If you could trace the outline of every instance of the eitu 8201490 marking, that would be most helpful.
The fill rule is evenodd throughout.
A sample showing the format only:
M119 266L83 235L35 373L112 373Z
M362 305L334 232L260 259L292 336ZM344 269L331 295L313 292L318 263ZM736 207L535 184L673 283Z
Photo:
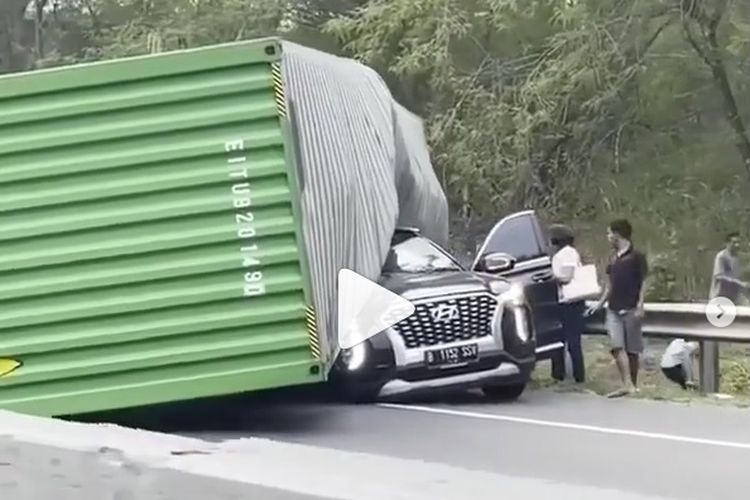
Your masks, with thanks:
M249 177L247 157L245 153L245 142L242 138L225 142L225 151L228 155L227 162L230 178L233 182L231 189L233 207L235 208L235 220L237 237L241 241L240 256L244 272L243 281L243 296L250 297L265 294L266 289L262 270L259 269L261 262L259 255L260 251L255 240L257 233L255 225L255 215L253 211L252 190Z

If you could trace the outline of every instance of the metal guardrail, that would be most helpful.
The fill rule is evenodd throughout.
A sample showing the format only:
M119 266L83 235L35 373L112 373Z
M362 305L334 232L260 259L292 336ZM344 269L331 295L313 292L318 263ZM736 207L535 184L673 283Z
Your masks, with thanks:
M720 374L719 367L719 355L718 342L750 343L750 307L738 305L735 319L729 326L719 327L712 325L708 320L706 314L707 304L701 303L646 303L644 309L643 336L662 338L682 338L699 341L701 345L700 368L700 385L703 392L712 393L718 391ZM601 310L587 320L586 333L593 334L606 334L605 311Z

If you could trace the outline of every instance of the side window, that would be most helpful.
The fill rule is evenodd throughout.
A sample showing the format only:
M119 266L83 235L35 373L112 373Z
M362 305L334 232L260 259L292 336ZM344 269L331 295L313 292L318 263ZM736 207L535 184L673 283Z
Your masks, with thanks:
M501 252L509 254L520 262L548 256L544 246L540 244L539 238L542 230L534 215L523 215L506 220L495 230L483 251L483 255Z

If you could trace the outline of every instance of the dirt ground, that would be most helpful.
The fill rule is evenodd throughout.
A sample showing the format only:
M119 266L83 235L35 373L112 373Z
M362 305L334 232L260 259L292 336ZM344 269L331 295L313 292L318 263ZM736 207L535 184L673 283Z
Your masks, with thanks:
M720 349L721 381L720 396L707 396L692 390L686 391L663 376L659 367L660 360L668 342L664 340L654 339L647 339L645 352L641 363L640 392L632 397L688 403L695 402L710 402L750 407L750 347L744 345L722 344ZM570 380L560 383L555 382L550 375L550 361L539 362L532 378L532 387L541 388L553 388L560 391L584 391L604 395L619 387L619 378L616 367L609 351L607 338L603 336L585 336L584 341L584 350L587 382L580 388Z

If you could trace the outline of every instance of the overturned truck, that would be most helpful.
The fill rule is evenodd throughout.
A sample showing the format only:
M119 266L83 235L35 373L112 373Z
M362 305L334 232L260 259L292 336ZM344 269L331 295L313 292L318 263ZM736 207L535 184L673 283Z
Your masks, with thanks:
M0 236L3 250L0 274L0 408L41 415L73 414L324 381L337 354L335 334L337 271L345 267L377 280L395 229L401 225L418 228L436 242L445 243L448 233L447 201L431 167L420 120L396 102L376 72L356 62L276 39L252 41L4 76L0 80Z

